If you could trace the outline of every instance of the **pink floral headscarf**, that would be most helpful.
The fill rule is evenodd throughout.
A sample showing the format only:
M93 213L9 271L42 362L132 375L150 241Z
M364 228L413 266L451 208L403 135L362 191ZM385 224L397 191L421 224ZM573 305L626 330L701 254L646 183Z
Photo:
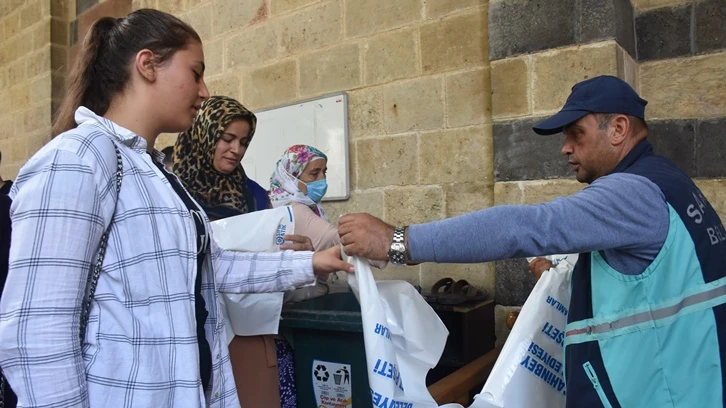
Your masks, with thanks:
M270 186L269 197L274 208L296 202L307 205L319 216L327 221L328 219L320 205L316 203L301 191L298 189L299 176L302 174L309 163L317 159L323 159L327 160L327 156L321 151L309 145L294 145L285 150L282 156L278 161L270 180Z

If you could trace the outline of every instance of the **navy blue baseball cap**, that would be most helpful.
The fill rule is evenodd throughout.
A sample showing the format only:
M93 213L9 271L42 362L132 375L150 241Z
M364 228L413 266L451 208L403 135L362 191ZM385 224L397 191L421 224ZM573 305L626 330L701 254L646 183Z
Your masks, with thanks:
M575 84L563 108L557 113L534 126L532 130L541 135L552 135L562 132L563 128L575 122L589 113L608 113L625 114L644 119L644 113L647 101L639 97L633 88L626 82L619 78L612 76L602 75Z

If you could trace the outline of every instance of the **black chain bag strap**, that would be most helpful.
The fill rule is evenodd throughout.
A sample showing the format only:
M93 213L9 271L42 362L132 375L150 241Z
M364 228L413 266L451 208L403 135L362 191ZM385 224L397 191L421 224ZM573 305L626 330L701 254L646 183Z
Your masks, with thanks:
M88 294L83 303L81 313L79 336L82 344L85 336L89 316L91 303L93 299L100 275L108 241L110 229L113 222L113 214L112 219L101 238L97 260L92 271L90 272L87 280L89 284ZM117 159L116 182L116 198L115 203L117 203L120 192L123 174L123 165L121 153L115 143L113 143ZM15 408L5 406L5 400L6 390L11 391L6 381L1 369L0 370L0 408Z

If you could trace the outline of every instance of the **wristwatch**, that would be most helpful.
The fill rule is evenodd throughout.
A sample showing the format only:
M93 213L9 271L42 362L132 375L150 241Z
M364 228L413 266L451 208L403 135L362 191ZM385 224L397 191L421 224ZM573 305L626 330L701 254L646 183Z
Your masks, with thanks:
M392 242L391 242L388 253L388 258L391 263L395 265L407 265L408 261L407 250L404 241L406 227L396 227L394 230Z

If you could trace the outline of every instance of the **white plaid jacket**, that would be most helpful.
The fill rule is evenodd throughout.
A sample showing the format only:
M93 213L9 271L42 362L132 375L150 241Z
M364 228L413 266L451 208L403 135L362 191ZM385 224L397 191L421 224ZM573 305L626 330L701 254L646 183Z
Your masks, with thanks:
M11 193L14 200L11 210L13 227L9 277L0 304L0 365L24 407L239 407L228 351L227 338L219 310L224 306L218 293L277 292L313 282L312 252L291 252L256 254L221 251L212 240L202 272L202 290L209 316L204 329L212 351L213 371L210 388L202 391L195 321L194 286L196 275L196 231L190 212L146 152L146 140L82 107L76 113L77 128L57 137L33 156L21 170ZM80 310L89 271L95 262L101 235L111 219L116 198L115 173L117 162L111 139L117 142L123 158L123 180L102 270L91 311L83 348L78 338ZM155 151L154 160L161 160L161 154Z

